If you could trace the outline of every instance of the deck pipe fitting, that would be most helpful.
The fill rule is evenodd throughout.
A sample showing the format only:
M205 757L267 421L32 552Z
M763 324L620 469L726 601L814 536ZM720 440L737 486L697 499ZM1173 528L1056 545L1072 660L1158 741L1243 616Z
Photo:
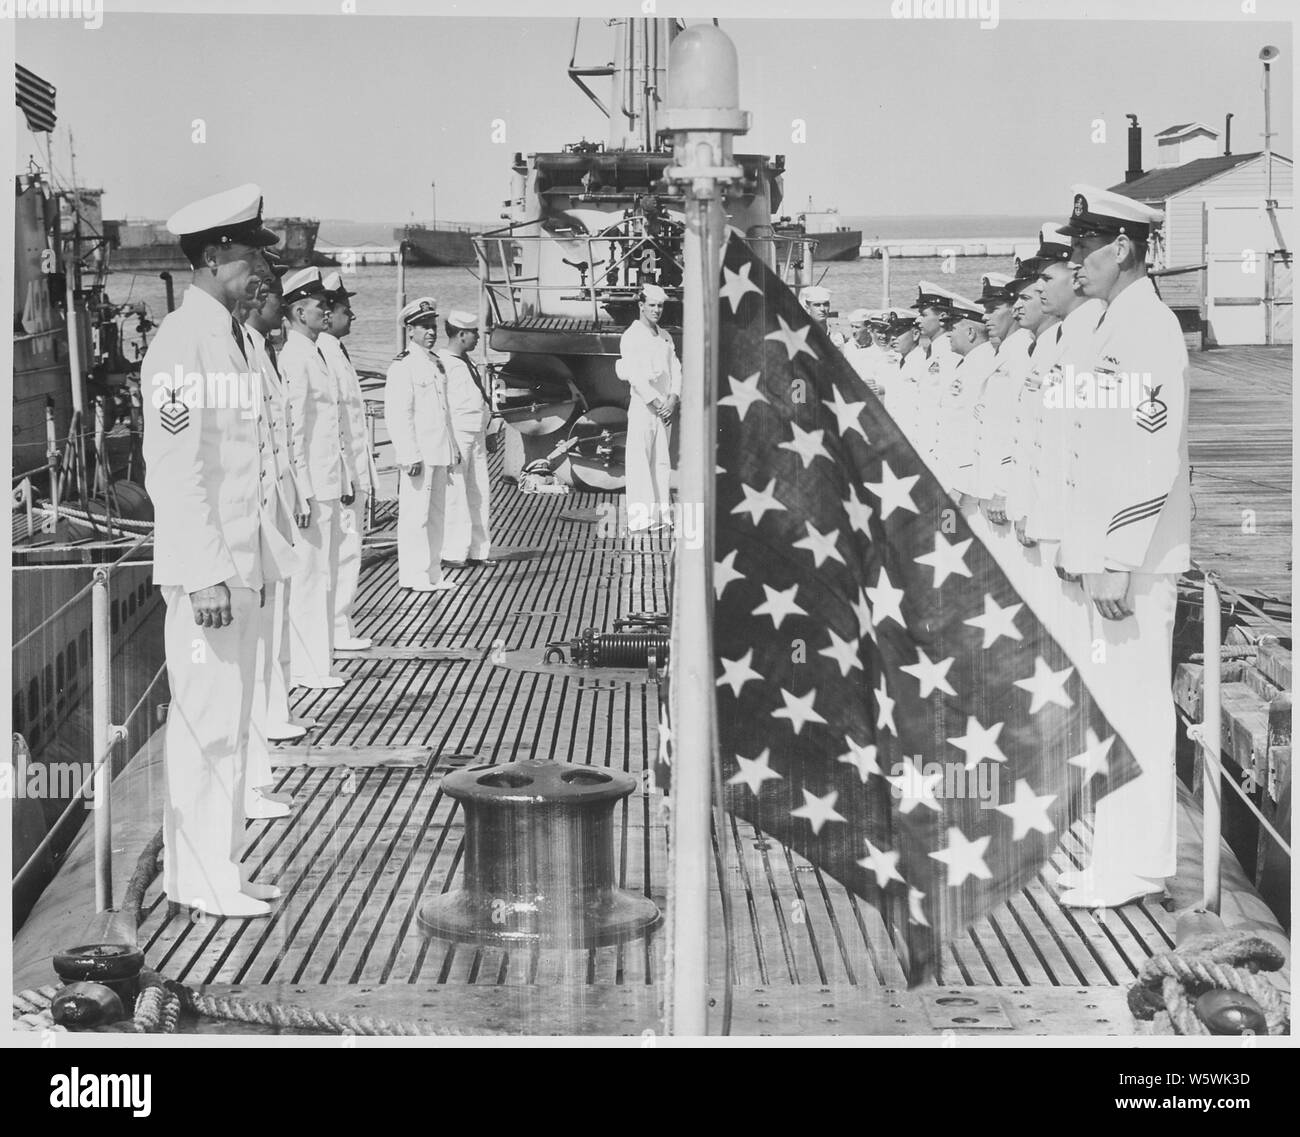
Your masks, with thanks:
M545 662L566 662L580 667L646 668L655 676L668 660L670 635L666 632L650 630L633 631L599 632L594 628L586 628L576 639L548 644L544 658Z
M441 788L464 807L464 887L425 902L417 919L424 935L457 941L506 946L589 947L618 943L644 934L660 922L659 908L648 898L616 887L613 820L614 805L635 789L636 777L615 770L543 760L530 760L500 765L479 765L447 775Z

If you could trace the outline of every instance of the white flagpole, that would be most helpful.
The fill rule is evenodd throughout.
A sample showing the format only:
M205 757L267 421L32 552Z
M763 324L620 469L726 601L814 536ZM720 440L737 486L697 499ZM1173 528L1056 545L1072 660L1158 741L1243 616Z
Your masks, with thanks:
M716 739L712 615L715 452L715 399L718 364L718 279L725 224L721 201L725 187L741 178L741 169L732 165L732 138L747 128L747 116L738 109L738 69L736 51L728 37L713 25L698 25L678 34L671 47L664 126L674 134L674 164L666 176L684 190L686 223L684 258L683 389L680 411L679 499L685 510L699 507L700 541L677 540L676 585L673 601L671 727L674 737L669 956L668 1030L676 1035L701 1036L707 1032L708 886L713 860L710 826L713 753Z

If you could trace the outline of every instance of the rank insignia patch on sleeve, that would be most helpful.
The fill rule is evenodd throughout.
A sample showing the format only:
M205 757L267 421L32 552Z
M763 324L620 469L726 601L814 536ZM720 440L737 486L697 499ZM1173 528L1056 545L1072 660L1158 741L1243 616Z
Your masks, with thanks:
M1155 433L1164 427L1167 422L1167 405L1157 397L1162 387L1157 387L1146 389L1146 399L1137 405L1133 412L1136 423L1143 429L1150 433Z
M160 417L163 428L174 435L185 429L189 424L188 406L173 400L163 404L160 410Z

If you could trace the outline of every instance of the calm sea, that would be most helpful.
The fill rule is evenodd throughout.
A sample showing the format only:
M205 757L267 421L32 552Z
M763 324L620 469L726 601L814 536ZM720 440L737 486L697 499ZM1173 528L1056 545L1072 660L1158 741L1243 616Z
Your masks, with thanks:
M351 303L357 318L347 346L357 366L384 371L396 351L397 266L359 266L347 278L349 288L356 293ZM958 257L947 264L939 258L893 258L890 268L890 304L906 307L915 299L917 282L924 279L971 298L979 296L981 274L991 271L1009 273L1014 269L1010 257ZM882 308L882 261L863 259L849 263L831 263L817 267L818 282L832 291L832 310L839 313L841 324L854 307ZM406 269L406 293L408 300L427 295L437 299L441 313L458 307L472 313L478 310L478 282L467 268L411 268ZM160 322L166 311L165 287L156 274L115 274L110 278L109 295L115 303L144 301L154 322ZM176 297L178 304L185 285L178 279Z

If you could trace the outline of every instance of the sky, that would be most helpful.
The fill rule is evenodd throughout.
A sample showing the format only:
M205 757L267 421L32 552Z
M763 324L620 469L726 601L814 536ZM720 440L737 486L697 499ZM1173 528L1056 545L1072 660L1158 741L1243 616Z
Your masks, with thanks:
M511 155L606 136L605 120L565 75L573 40L573 17L381 15L376 3L285 3L304 14L123 12L108 6L98 29L74 20L12 20L16 59L58 87L57 171L68 176L68 127L72 128L79 181L104 188L104 216L164 218L193 198L248 180L262 185L268 213L359 220L429 219L435 180L439 220L495 221L508 190ZM1287 6L1267 0L1109 6L1099 3L1002 5L998 26L982 30L977 19L893 19L889 0L859 5L876 19L789 18L805 5L713 4L739 53L741 106L753 115L753 127L737 151L787 155L786 207L802 208L808 198L853 217L922 214L1064 214L1073 182L1109 185L1121 180L1127 164L1126 113L1137 113L1145 131L1144 164L1155 165L1155 133L1175 123L1201 120L1221 130L1226 112L1233 111L1233 151L1262 149L1263 103L1258 49L1269 42L1283 50L1273 68L1274 148L1292 156L1293 47ZM594 17L584 21L579 61L603 62L612 52L612 31ZM14 109L16 169L39 148ZM1019 14L1109 12L1131 18L1025 19ZM489 3L432 5L439 10L498 11ZM1182 14L1221 17L1196 20L1132 18ZM835 15L838 0L822 0L817 15ZM637 3L605 8L639 15ZM203 119L204 141L195 142L195 119Z

